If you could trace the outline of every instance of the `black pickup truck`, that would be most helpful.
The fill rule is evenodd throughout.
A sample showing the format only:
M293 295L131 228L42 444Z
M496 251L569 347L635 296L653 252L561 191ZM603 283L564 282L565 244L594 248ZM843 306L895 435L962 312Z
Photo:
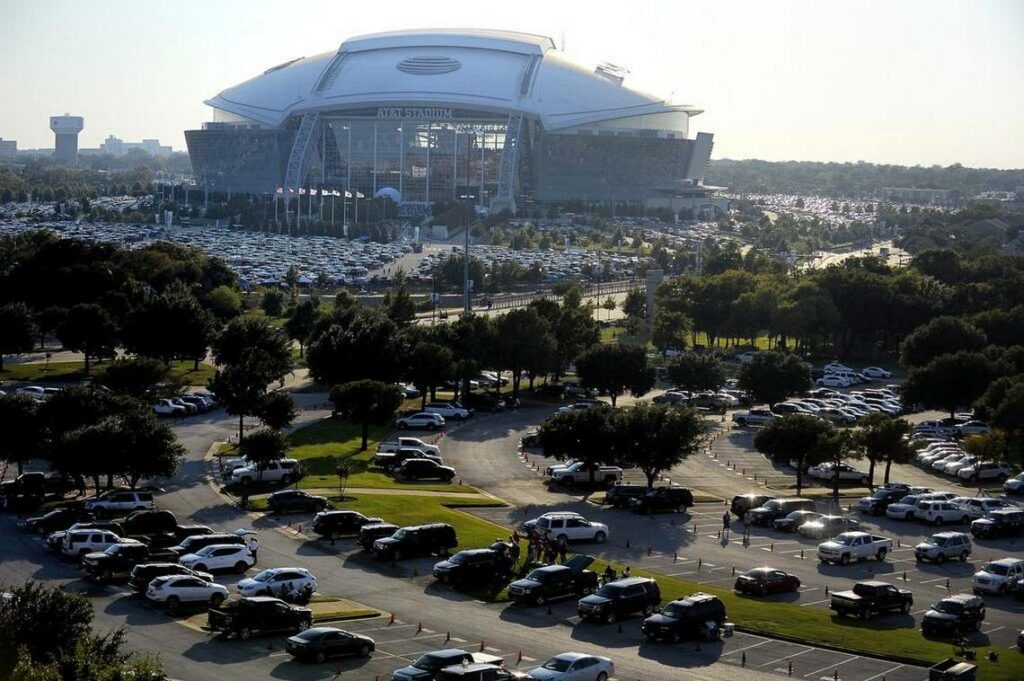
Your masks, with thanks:
M242 639L249 639L254 633L261 632L304 631L313 625L312 611L308 608L289 604L277 598L267 597L247 597L239 600L226 602L218 608L210 608L208 612L207 627L212 630L229 635L233 634Z
M598 579L596 573L586 569L595 559L589 555L577 554L568 559L561 565L548 565L534 569L523 579L513 581L508 587L509 599L518 604L529 604L542 605L551 600L572 596L578 598L593 593L597 588Z
M19 475L14 479L0 483L0 494L11 499L19 497L30 497L41 498L51 494L61 496L73 490L75 486L72 480L59 474L49 474L42 472L27 472Z
M831 596L830 608L841 615L857 616L865 620L870 618L877 613L887 611L898 611L905 614L910 612L913 602L913 597L911 592L881 581L869 581L856 583L851 591L833 592Z
M129 540L124 543L112 545L104 551L86 554L81 561L82 568L90 578L101 582L126 581L130 575L133 568L137 565L149 562L175 560L175 555L168 550L154 549L141 542Z

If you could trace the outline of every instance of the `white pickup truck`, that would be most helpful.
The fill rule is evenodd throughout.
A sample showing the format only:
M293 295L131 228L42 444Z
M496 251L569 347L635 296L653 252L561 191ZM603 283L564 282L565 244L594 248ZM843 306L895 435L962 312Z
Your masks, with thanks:
M852 560L859 560L873 557L880 561L884 561L887 553L891 551L893 543L891 539L862 532L855 531L842 533L829 540L818 545L817 554L819 561L825 563L837 563L845 565Z
M592 479L596 484L607 486L622 479L623 470L619 467L613 466L598 466L594 468L592 478L590 468L581 460L563 468L559 467L552 469L549 475L549 483L566 485L581 484L588 484Z
M395 441L383 442L379 443L376 450L377 453L395 453L400 449L416 449L422 452L435 455L440 456L440 450L438 446L423 442L420 438L406 437L399 437Z

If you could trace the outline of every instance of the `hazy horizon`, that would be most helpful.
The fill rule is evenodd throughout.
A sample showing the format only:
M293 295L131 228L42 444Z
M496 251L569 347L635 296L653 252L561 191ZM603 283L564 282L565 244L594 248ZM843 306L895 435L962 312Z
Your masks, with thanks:
M513 15L501 7L460 0L439 7L399 1L389 4L387 13L355 14L333 2L309 0L282 5L267 0L177 3L44 0L8 6L0 31L0 79L7 95L0 100L0 138L17 140L19 149L53 147L48 116L69 113L86 117L80 147L97 147L110 133L128 142L151 137L184 151L184 130L200 127L213 113L202 101L287 59L334 51L349 36L388 30L456 26L506 29L548 35L572 57L587 64L608 61L630 69L625 84L706 110L691 121L691 130L715 133L715 159L839 162L1024 169L1024 40L1024 3L1015 0L863 2L853 6L797 0L782 2L649 2L623 10L620 3L521 3Z

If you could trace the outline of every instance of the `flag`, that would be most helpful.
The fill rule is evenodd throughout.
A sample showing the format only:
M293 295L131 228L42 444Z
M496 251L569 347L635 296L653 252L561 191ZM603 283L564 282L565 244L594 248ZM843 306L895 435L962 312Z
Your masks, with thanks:
M357 191L355 194L355 198L359 199L360 198L365 198L365 196L361 193Z
M288 188L288 192L291 196L291 194L295 194L295 190L292 188Z
M277 187L276 190L276 194L283 194L284 192L284 191L282 187Z
M298 191L299 195L305 195L306 191L306 189L304 188L299 188Z
M340 191L338 190L333 190L332 195L336 197L340 197L342 195Z
M344 192L345 198L352 198L353 196L351 192L347 191Z
M310 189L309 191L311 196L317 196L318 194L318 190L316 189Z

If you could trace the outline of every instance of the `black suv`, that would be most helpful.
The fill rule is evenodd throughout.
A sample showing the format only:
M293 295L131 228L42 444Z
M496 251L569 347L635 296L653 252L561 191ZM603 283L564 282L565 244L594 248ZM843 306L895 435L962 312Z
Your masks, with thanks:
M730 508L731 512L742 520L748 511L761 506L768 501L775 498L771 495L752 493L741 495L735 496L732 500Z
M968 594L955 594L941 600L924 614L921 624L922 632L926 635L955 636L980 629L986 614L984 600L979 596Z
M475 393L471 392L462 396L461 402L465 408L486 412L497 412L504 411L507 407L507 403L503 397L494 393L488 392Z
M694 499L690 490L682 487L662 487L653 490L640 497L630 500L630 508L637 513L648 514L657 512L686 510L693 505Z
M909 488L905 486L894 486L877 489L871 496L861 498L858 503L858 511L876 516L885 515L886 510L890 504L897 503L907 496L910 492Z
M406 459L395 473L395 477L411 480L428 479L437 479L449 482L456 476L455 468L444 466L430 459L422 458Z
M92 519L92 514L76 507L63 507L48 512L41 516L27 518L25 525L26 531L48 534L56 531L65 530L75 523L88 521Z
M466 586L470 587L491 585L497 582L505 583L510 578L513 565L511 558L504 553L489 548L460 551L448 559L436 563L433 568L433 575L438 580L454 586Z
M1024 511L1016 508L1007 508L990 511L985 517L972 521L970 530L972 535L977 538L989 538L1019 536L1024 532Z
M814 500L799 498L778 498L767 501L760 507L749 510L744 518L745 523L753 525L771 526L774 520L784 517L796 510L803 510L816 511L816 506Z
M364 526L370 524L379 524L383 522L381 518L369 518L355 511L349 510L333 510L316 513L312 525L312 530L321 537L333 538L345 535L357 535Z
M616 508L622 508L628 506L632 500L640 497L648 493L647 486L643 484L623 483L615 483L609 486L605 494L604 504L612 506Z
M589 555L576 554L569 558L561 565L550 565L537 568L532 571L523 579L513 581L508 587L508 597L517 604L531 604L542 605L550 600L572 596L580 597L594 592L598 579L595 573L586 569L595 559Z
M455 528L447 524L437 523L417 526L403 527L390 536L375 540L373 547L373 552L378 558L398 560L407 557L430 555L447 555L448 551L458 545Z
M365 551L372 551L374 542L380 538L389 537L395 533L399 528L398 526L390 523L379 522L365 525L359 529L356 541Z
M720 631L726 619L725 604L716 596L698 592L672 602L663 608L660 612L645 619L641 626L641 630L649 640L675 642L681 639L705 635L707 621L713 621L716 625L716 631Z
M614 622L622 616L637 613L650 616L661 601L661 595L658 583L652 579L635 577L623 579L607 583L594 594L585 597L578 602L577 611L581 619L607 622Z
M322 511L329 507L330 503L325 497L313 495L300 490L282 490L270 494L267 498L267 506L269 511L275 514L279 514L291 512L317 512Z

